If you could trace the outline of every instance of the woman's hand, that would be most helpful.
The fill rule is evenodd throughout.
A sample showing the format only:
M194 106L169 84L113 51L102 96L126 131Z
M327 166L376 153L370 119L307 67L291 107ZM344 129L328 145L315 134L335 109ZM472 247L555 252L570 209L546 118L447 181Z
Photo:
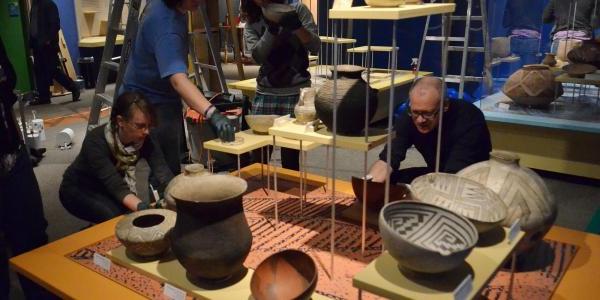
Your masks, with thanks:
M130 211L137 211L143 209L145 202L144 202L134 194L127 194L123 199L122 201L123 205L127 207ZM149 207L145 207L146 208L148 208Z

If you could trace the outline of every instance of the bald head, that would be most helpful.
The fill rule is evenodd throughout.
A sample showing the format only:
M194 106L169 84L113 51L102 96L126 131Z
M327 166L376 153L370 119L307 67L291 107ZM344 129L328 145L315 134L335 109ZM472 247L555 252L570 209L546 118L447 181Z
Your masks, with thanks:
M439 78L433 77L423 77L416 80L410 91L409 97L412 103L413 98L417 98L432 97L437 98L438 102L441 98L442 90L442 82Z
M415 82L409 93L410 103L410 110L413 121L418 131L424 134L431 132L438 124L439 109L442 92L442 81L435 77L422 77Z

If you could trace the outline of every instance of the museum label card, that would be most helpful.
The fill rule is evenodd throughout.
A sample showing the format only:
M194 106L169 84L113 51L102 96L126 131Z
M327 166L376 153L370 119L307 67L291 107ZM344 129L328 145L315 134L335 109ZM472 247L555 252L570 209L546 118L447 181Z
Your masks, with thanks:
M93 258L93 263L97 266L106 271L110 271L111 263L110 259L107 258L103 256L98 253L94 253Z
M473 288L472 276L470 273L460 284L454 291L453 294L455 300L464 300L469 299L468 296L472 290Z
M186 298L186 292L169 284L170 283L165 283L164 286L163 290L163 294L169 298L175 300L185 300Z
M520 219L516 219L512 224L510 227L508 236L508 240L509 244L513 242L517 235L521 230Z

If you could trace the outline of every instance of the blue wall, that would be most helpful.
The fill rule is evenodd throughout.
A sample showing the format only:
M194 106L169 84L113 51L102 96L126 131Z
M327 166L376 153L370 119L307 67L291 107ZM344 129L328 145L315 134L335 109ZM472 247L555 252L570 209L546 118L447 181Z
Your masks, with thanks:
M59 10L60 17L61 23L61 28L65 37L71 58L76 71L79 73L77 62L77 60L79 57L79 51L78 44L79 40L77 28L77 24L75 14L74 2L79 0L53 0L56 4Z

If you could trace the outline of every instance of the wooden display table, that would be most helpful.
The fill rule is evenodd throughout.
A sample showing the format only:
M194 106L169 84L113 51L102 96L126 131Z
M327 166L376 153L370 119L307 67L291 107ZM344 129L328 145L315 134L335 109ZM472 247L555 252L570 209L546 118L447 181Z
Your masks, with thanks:
M505 236L503 240L495 245L486 247L475 247L466 259L466 263L456 269L444 274L430 275L419 274L415 280L398 269L397 262L387 251L368 265L364 270L354 276L353 285L361 290L367 291L380 296L393 299L452 299L454 290L467 275L471 274L473 280L472 284L473 288L466 299L476 298L487 283L508 258L518 243L524 236L524 232L519 232L513 242L509 243L507 238L509 229L503 228Z
M236 145L230 145L222 143L219 138L204 142L204 148L215 151L223 152L236 155L240 155L266 146L273 145L273 137L270 135L261 135L253 133L251 129L235 133L236 138L242 138L244 142ZM300 141L284 138L277 138L275 147L276 146L298 150L300 150ZM304 151L309 151L317 148L322 145L312 142L303 142L302 149Z
M455 4L451 3L429 3L425 4L406 4L400 7L374 7L364 6L345 8L329 9L329 19L359 19L382 20L397 20L411 18L437 14L452 13L455 9Z
M281 137L291 139L313 142L328 146L333 144L333 134L324 126L315 129L315 131L307 131L305 125L296 124L292 118L288 122L279 125L275 125L268 130L270 134L279 138ZM361 151L368 151L386 142L387 134L381 130L370 129L371 134L366 142L364 136L344 136L338 135L336 141L336 146L339 148Z
M91 36L93 37L88 37L80 39L79 43L79 47L86 48L104 47L106 42L106 36ZM122 45L124 40L124 36L122 35L117 35L117 37L115 45Z

